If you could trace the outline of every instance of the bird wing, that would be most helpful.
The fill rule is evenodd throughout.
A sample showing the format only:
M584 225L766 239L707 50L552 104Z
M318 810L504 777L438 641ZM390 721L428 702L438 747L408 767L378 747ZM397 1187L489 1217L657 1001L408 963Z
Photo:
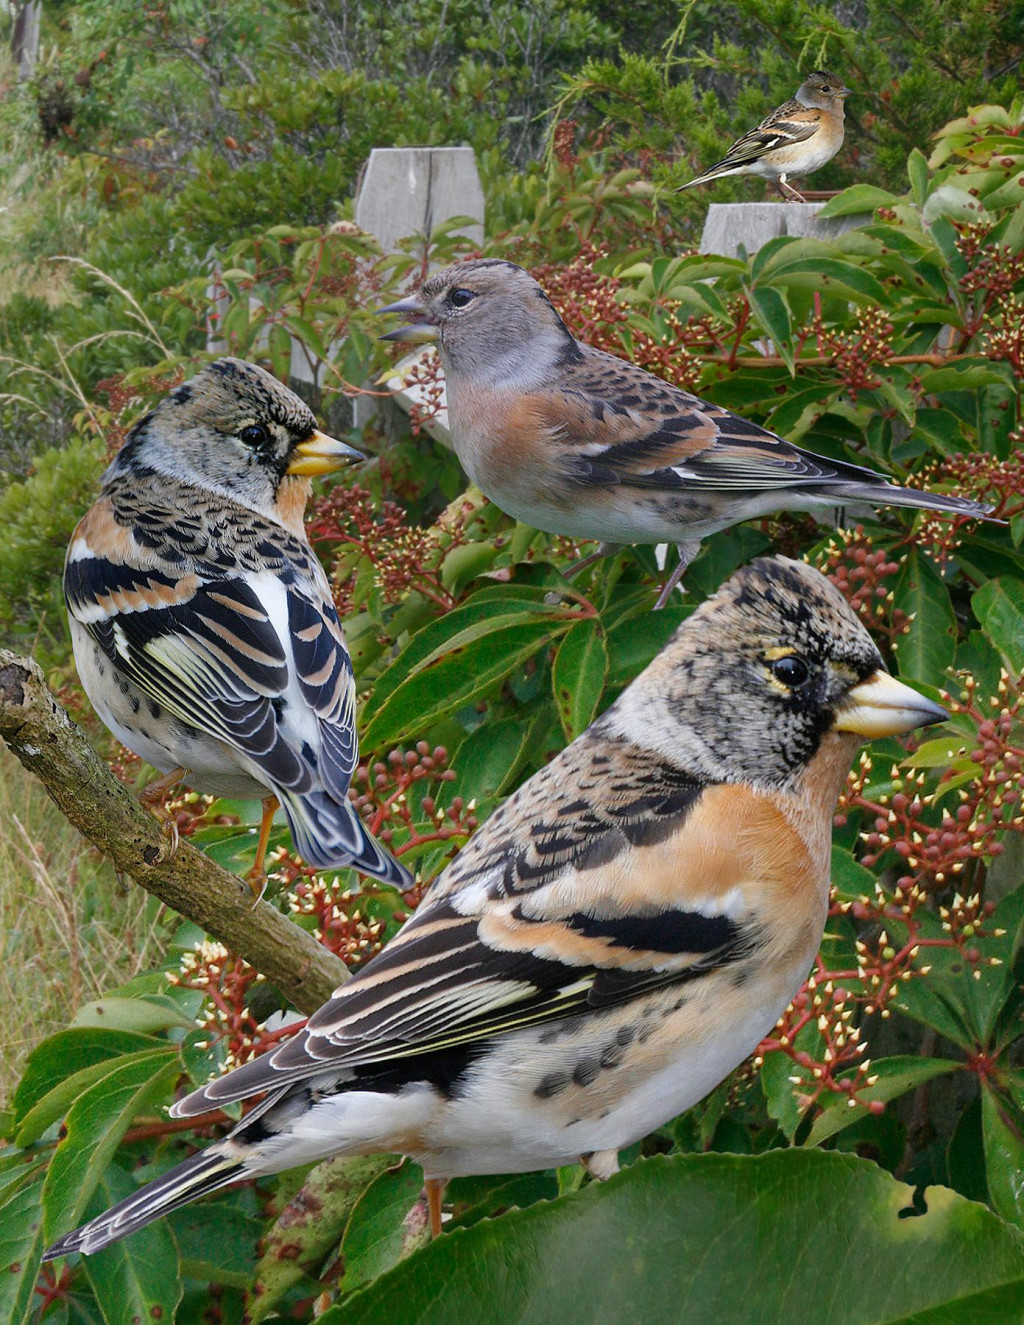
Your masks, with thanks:
M293 570L290 576L223 574L196 560L183 565L155 554L127 557L124 529L116 546L110 540L115 523L109 506L100 502L81 523L73 539L65 571L65 594L69 610L106 656L147 697L183 723L223 742L250 757L275 785L301 794L314 786L314 762L325 786L339 785L343 799L355 763L354 690L349 659L332 604L324 602L314 580ZM285 698L295 687L319 724L323 749L303 752L291 731Z
M709 492L791 487L840 479L879 482L877 474L843 462L833 462L807 453L759 425L666 382L618 358L579 343L580 359L563 372L559 386L544 393L533 393L524 404L558 441L566 478L584 485L701 489Z
M427 901L388 946L314 1014L304 1030L280 1048L215 1081L176 1106L178 1116L194 1115L217 1105L351 1067L389 1062L454 1049L509 1032L628 1000L670 983L693 981L745 956L757 940L758 925L747 915L737 883L750 869L742 813L729 806L730 834L721 833L719 795L737 789L708 787L636 747L610 744L606 737L578 742L560 755L518 795L496 812L439 881ZM779 826L773 818L766 840L779 842ZM765 841L765 825L759 822L755 832Z

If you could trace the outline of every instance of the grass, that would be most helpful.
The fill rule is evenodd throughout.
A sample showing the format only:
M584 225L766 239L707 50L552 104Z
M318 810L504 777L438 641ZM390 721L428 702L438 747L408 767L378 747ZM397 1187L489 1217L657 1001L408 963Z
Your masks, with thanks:
M176 918L131 881L120 881L111 867L79 836L50 801L40 784L23 770L15 758L0 746L0 1007L5 1034L0 1051L0 1103L9 1099L28 1054L40 1040L69 1024L79 1008L160 961Z

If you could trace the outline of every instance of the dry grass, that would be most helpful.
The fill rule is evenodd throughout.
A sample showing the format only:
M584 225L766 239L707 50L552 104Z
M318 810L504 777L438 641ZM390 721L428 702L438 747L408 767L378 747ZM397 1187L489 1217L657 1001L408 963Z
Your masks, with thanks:
M160 961L174 919L163 914L159 903L131 883L120 883L109 864L98 857L54 807L39 784L0 745L0 1019L4 1029L0 1052L0 1101L9 1099L27 1055L40 1040L67 1025L79 1007Z

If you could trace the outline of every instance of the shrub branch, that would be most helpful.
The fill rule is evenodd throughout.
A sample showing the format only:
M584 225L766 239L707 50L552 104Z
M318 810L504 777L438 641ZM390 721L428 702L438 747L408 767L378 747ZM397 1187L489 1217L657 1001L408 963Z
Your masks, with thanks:
M123 873L185 917L193 921L262 973L299 1011L309 1014L350 976L343 962L265 901L254 907L248 885L183 840L172 857L166 859L168 842L161 825L111 773L82 732L55 701L36 662L6 649L0 649L0 737L28 770L38 778L65 817Z

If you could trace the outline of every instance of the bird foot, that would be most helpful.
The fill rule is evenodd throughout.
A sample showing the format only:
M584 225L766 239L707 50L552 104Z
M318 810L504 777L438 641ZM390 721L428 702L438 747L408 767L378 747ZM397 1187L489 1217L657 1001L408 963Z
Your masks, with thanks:
M265 893L269 877L266 871L255 866L243 877L253 896L253 900L251 909L255 910Z
M180 844L180 836L176 821L163 803L163 797L168 790L182 779L185 772L182 766L151 783L138 794L138 801L158 820L165 838L165 844L161 849L157 859L157 863L165 863L174 857Z
M604 1181L618 1173L620 1168L618 1156L618 1152L614 1150L603 1150L581 1155L581 1162L591 1177L600 1181Z
M687 569L699 552L701 545L699 541L677 544L679 561L664 585L654 605L654 610L659 610L665 606L674 591L681 581Z

